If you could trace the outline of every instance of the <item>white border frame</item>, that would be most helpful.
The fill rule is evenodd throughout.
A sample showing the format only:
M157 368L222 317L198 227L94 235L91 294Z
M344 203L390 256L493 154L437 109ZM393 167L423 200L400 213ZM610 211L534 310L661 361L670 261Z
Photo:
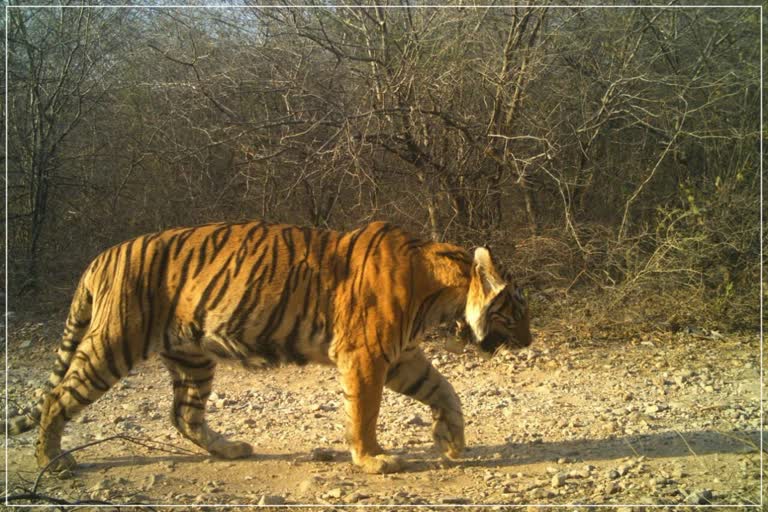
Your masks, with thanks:
M336 5L321 6L294 5L286 6L264 5L241 6L225 5L168 5L158 6L136 5L29 5L5 6L5 52L4 59L5 69L4 84L5 102L4 106L5 118L4 134L5 154L5 181L4 185L5 199L5 253L4 257L5 301L3 325L5 338L5 392L4 396L5 436L4 448L5 462L5 506L22 508L39 507L92 507L96 508L111 507L152 507L175 508L226 507L239 508L260 506L251 504L115 504L104 505L9 504L7 500L8 492L8 354L9 350L8 319L8 149L8 34L10 9L60 9L64 8L115 9L153 9L157 10L172 9L285 9L294 8L327 9L333 7L341 7L351 9L453 9L457 8L474 9L502 9L536 7L536 4L508 5L454 5L378 6L374 4L362 6ZM760 350L760 503L756 505L739 504L733 505L682 505L610 504L464 504L316 504L261 505L266 508L380 508L384 507L401 508L455 508L482 507L589 508L641 507L648 508L697 508L702 507L737 508L762 508L764 503L763 472L764 388L763 345L763 299L764 295L763 252L763 154L763 98L764 90L763 67L763 5L746 5L728 4L706 5L586 5L550 5L549 8L650 9L724 9L728 8L747 9L760 9L760 136L759 140L760 156L760 316L759 346Z

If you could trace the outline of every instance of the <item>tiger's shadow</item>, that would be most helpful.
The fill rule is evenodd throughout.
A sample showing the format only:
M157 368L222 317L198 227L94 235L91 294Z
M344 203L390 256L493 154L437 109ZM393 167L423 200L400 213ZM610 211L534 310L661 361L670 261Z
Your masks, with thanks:
M391 451L406 458L407 464L402 472L413 473L428 471L450 466L500 468L552 462L565 458L574 461L616 460L626 457L669 458L720 453L746 454L759 452L761 431L757 430L738 432L700 431L687 432L667 431L619 437L595 439L577 439L551 442L537 441L526 443L508 443L493 445L474 445L467 448L462 458L456 461L443 461L431 446L424 444L422 448L400 448ZM162 463L180 464L225 463L233 462L286 461L302 464L307 463L317 464L310 454L303 452L265 454L257 453L248 458L231 461L213 458L206 454L188 455L184 454L119 456L83 464L79 469L88 472L119 466L138 466ZM348 451L328 450L331 459L328 464L351 463ZM762 436L768 440L768 431L763 431Z
M449 463L465 467L501 468L543 463L552 463L562 458L575 462L582 461L615 460L626 457L675 458L713 454L740 454L759 453L761 432L757 430L737 432L722 432L713 430L684 432L668 431L600 439L577 439L551 442L537 441L526 443L509 443L494 445L475 445L467 448L462 459ZM410 451L407 473L431 470L446 464L435 457L434 450ZM762 431L762 437L768 441L768 431Z

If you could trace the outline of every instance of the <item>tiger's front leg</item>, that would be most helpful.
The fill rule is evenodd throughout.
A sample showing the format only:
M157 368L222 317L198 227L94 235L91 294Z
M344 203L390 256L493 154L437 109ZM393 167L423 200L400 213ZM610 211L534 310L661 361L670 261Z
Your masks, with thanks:
M403 466L403 460L397 456L385 454L376 437L376 428L386 374L387 364L382 360L373 360L367 355L349 355L342 356L338 362L345 402L345 410L347 417L347 440L349 444L353 462L368 473L390 473L399 471Z
M403 354L400 360L391 367L387 375L386 386L394 391L413 398L431 407L433 419L433 426L432 431L435 444L442 453L449 458L457 458L465 448L464 421L460 401L455 391L451 385L430 363L420 349L411 349Z

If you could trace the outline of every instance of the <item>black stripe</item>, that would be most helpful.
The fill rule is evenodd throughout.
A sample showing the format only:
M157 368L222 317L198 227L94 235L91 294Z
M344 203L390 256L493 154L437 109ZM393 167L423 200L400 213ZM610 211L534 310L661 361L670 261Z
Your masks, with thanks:
M66 386L62 389L69 393L76 401L82 405L88 405L92 403L92 400L89 399L80 394L76 389L70 386Z
M178 412L182 407L186 407L193 408L199 410L205 410L205 405L202 403L197 403L189 401L177 401L174 403L177 417L179 415Z
M197 265L193 273L193 278L199 274L203 267L206 262L206 251L208 243L209 238L205 237L201 245L200 246L200 250L198 256Z
M225 295L228 290L229 285L230 281L230 273L228 270L224 280L221 286L217 295L211 302L209 307L211 310L216 308L219 303Z
M288 250L288 254L287 263L289 266L293 265L294 260L295 256L295 247L291 232L293 228L285 228L281 230L281 236Z
M205 288L199 299L193 315L194 322L198 325L200 329L204 331L205 321L206 306L209 298L220 278L226 271L227 275L224 286L228 285L229 277L228 267L233 256L231 253L229 257L224 263L215 275L211 279Z
M378 248L381 242L389 231L390 231L394 228L388 224L384 224L371 238L366 249L360 268L360 277L358 285L358 292L362 289L364 279L363 278L365 272L368 259L371 253Z
M123 275L122 292L121 304L119 310L121 327L123 359L127 369L130 370L133 366L133 359L131 349L134 340L130 338L127 325L128 321L128 308L132 301L126 295L128 295L131 269L131 259L133 242L129 242L126 246L124 258L125 260ZM140 281L140 275L136 275L137 281Z
M250 253L251 255L255 254L258 249L262 245L264 241L267 237L269 233L269 231L266 224L262 223L258 226L262 228L262 231L258 239L255 241Z
M297 349L299 329L301 322L301 316L299 316L294 319L294 324L285 341L284 345L286 356L286 361L300 365L306 364L309 360Z
M144 330L144 338L142 352L142 356L145 361L149 355L154 313L154 300L155 290L159 289L161 275L160 268L156 271L154 266L160 252L156 246L152 252L152 256L149 263L148 272L146 272L146 286L143 287L146 292L145 300L140 301L140 305ZM158 277L154 287L152 279L153 273L157 273ZM163 255L160 260L165 257L167 251L163 250ZM158 266L162 266L162 261Z
M121 378L121 374L117 366L116 358L113 350L112 343L112 338L110 333L106 330L102 334L102 342L104 349L104 357L107 363L107 366L110 372L117 379Z
M407 396L414 396L426 382L428 380L431 368L428 364L420 377L404 390L401 393Z
M436 391L441 388L441 381L437 380L433 386L427 393L425 396L421 398L421 401L426 403L430 403L430 400Z
M195 230L195 228L190 228L176 235L177 244L173 255L174 259L178 258L178 257L187 241Z
M413 339L422 329L428 315L429 311L436 301L443 290L439 290L427 296L427 297L420 305L417 311L409 339Z
M169 329L174 318L176 309L183 289L187 279L187 275L192 257L193 253L189 252L182 265L181 272L172 300L170 304L168 314L163 332L163 336L164 348L166 351L170 350L170 338Z
M454 261L467 265L471 265L472 261L471 257L465 252L461 251L437 251L436 255L447 258Z
M91 384L98 389L105 391L109 389L109 385L99 374L92 362L89 354L82 352L78 352L75 357L79 360L84 362L83 371L84 376L88 379Z
M349 276L351 268L351 264L354 248L359 238L365 230L367 228L362 228L352 234L351 234L349 243L347 247L347 251L345 257L344 266L345 274L344 272L345 277Z
M236 254L235 262L235 266L233 272L233 277L238 275L242 265L246 258L249 252L248 250L249 244L253 235L261 226L257 224L257 225L251 227L247 232Z
M269 268L270 272L268 280L270 283L273 280L277 265L278 255L278 246L279 242L276 235L272 241L272 259Z
M432 242L416 238L410 238L401 244L400 249L404 248L409 252L415 249L417 249L430 244Z
M202 358L202 362L193 362L183 358L184 354L176 354L162 353L161 356L166 359L172 362L185 368L194 369L213 369L215 366L215 362L210 360L206 358Z
M312 239L315 231L308 229L310 228L303 227L301 230L304 238L305 250L304 260L306 261L309 257Z
M213 251L211 261L213 261L225 245L229 238L232 230L230 225L224 225L213 232L211 236L213 247ZM219 236L221 233L221 238L219 241Z
M210 382L213 380L213 375L203 378L195 379L190 378L178 379L173 379L173 386L176 387L195 388Z
M242 329L247 318L253 309L259 297L261 288L266 274L267 268L262 265L263 260L267 253L266 248L259 257L252 267L246 282L247 285L237 305L232 313L226 327L226 332L231 335L238 332ZM260 275L254 280L255 273L261 269Z

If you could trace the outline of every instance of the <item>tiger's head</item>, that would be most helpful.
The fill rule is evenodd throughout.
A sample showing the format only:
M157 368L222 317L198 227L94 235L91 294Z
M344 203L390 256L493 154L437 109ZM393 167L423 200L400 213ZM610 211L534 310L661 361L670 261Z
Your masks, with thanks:
M473 339L483 353L491 356L502 346L512 349L527 347L532 341L528 303L521 290L503 279L499 271L494 264L489 249L480 246L474 252L469 288L465 311L465 319L472 333Z

